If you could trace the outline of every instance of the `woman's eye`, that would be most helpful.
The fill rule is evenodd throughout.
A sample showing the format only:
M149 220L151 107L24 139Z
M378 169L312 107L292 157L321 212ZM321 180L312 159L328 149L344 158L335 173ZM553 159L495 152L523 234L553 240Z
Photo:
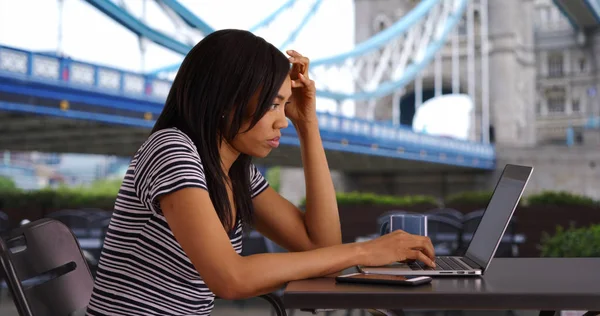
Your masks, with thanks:
M272 104L271 107L271 109L275 109L280 106L279 105L279 104Z

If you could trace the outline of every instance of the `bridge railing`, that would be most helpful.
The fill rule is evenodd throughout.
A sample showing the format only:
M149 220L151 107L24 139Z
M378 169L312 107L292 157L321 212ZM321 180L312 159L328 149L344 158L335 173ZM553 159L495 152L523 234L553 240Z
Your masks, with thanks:
M396 126L390 123L375 122L356 118L343 117L326 113L319 113L318 116L320 129L324 132L331 133L335 133L336 139L341 139L355 144L372 147L375 149L381 149L394 150L400 152L408 151L416 149L423 155L448 155L474 157L493 160L495 156L495 151L493 146L472 142L448 138L413 132L410 128L401 126Z
M22 78L30 81L94 91L130 98L141 99L156 102L156 106L162 106L172 84L171 81L105 66L96 65L61 56L57 56L45 53L32 52L0 45L0 76L7 75L12 78ZM448 155L493 160L495 156L494 147L490 145L435 136L413 132L410 128L385 123L334 115L327 113L318 113L321 130L332 137L336 140L362 146L373 147L401 152L412 148L423 155L435 154L444 157Z
M172 84L170 81L150 76L122 70L107 66L102 66L72 59L68 57L54 55L43 53L32 52L0 45L0 72L7 72L13 75L21 75L37 81L58 81L79 88L98 90L99 92L115 94L131 97L156 99L157 102L165 100Z

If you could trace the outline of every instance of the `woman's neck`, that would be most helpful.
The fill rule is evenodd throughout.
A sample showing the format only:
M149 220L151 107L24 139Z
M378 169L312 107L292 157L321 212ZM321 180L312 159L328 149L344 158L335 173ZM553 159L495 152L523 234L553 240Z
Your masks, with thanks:
M240 152L234 149L230 144L223 140L219 146L219 153L221 160L223 171L227 176L231 167L235 161L236 161L240 154Z

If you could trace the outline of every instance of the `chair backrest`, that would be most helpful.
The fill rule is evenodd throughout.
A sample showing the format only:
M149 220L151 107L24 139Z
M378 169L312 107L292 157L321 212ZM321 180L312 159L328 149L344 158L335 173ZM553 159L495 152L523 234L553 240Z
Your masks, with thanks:
M0 210L0 233L1 233L8 230L10 226L9 218L7 214L4 212Z
M480 209L480 210L473 211L466 214L463 218L463 225L464 233L467 234L473 235L476 230L485 211L484 209Z
M427 211L425 214L428 215L437 215L449 217L456 220L461 221L463 220L464 214L459 211L455 209L449 208L438 208Z
M56 220L45 218L27 224L9 232L0 246L0 255L8 283L15 299L15 303L21 316L69 315L75 312L85 309L90 299L93 287L93 279L78 243L74 235L67 226Z
M54 212L47 214L46 217L57 220L61 222L67 226L77 237L82 238L89 237L90 231L90 224L92 220L91 214L85 212L81 210L71 210L67 209Z
M446 216L440 215L431 214L427 215L428 223L428 232L433 233L460 234L463 229L463 224L455 219Z
M437 253L441 255L456 255L461 245L461 239L463 226L461 222L448 216L432 214L428 214L428 235L433 243Z

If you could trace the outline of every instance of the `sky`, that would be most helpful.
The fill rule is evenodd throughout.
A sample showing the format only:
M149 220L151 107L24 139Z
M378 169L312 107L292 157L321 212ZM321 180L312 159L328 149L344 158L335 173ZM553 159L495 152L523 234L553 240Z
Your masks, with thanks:
M35 51L61 51L72 58L133 71L151 70L182 61L183 56L169 51L153 43L146 45L146 58L142 60L137 36L118 24L83 0L63 0L62 23L62 39L59 46L59 0L0 0L0 44ZM352 49L354 45L354 9L353 0L323 0L318 12L313 16L299 34L296 40L288 48L294 49L313 60L338 54ZM231 0L180 0L181 3L215 29L234 28L249 29L288 0L261 0L257 1ZM256 34L264 38L279 47L305 16L315 0L299 0L291 9L287 10L267 28L257 30ZM146 10L146 21L154 28L172 36L179 36L184 32L178 30L153 0L112 0L118 3L123 1L136 17L142 17L143 1L147 1ZM333 111L336 105L330 100L318 99L319 110ZM352 85L348 78L329 79L336 85L341 85L347 88ZM353 116L354 107L352 102L345 102L343 109L343 114ZM199 34L193 38L194 43L202 38Z
M35 51L61 51L72 58L138 72L154 69L180 62L184 56L169 51L153 43L147 45L146 58L142 60L138 37L83 0L63 0L62 24L60 28L59 0L0 0L0 44ZM296 50L313 60L336 55L351 50L355 45L355 16L353 0L323 0L318 11L300 32L296 40L288 47ZM214 29L234 28L249 29L284 4L288 0L178 0ZM279 47L299 24L316 0L298 0L292 8L285 11L266 28L254 32ZM177 29L155 0L112 0L118 3L123 2L135 17L142 18L143 1L147 2L145 20L152 27L182 41L186 30ZM420 117L422 130L432 131L427 125L443 126L444 130L461 129L450 133L463 133L468 126L443 123L446 118L437 111L429 110ZM318 84L324 84L344 92L353 91L352 80L350 76L328 74L327 78L313 78ZM335 112L336 105L334 101L318 97L317 110ZM354 116L354 101L345 101L342 107L342 115ZM192 37L191 45L202 39L201 33ZM438 102L430 106L452 106L444 102ZM62 31L62 41L59 41L59 27Z

